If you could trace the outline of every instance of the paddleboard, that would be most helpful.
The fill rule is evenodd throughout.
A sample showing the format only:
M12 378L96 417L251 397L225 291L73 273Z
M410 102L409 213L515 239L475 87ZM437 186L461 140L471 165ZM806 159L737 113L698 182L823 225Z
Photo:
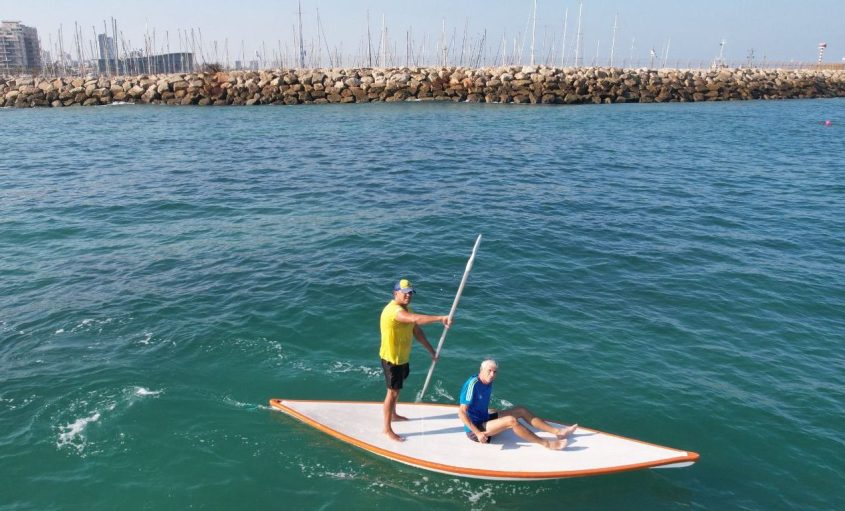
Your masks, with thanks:
M271 406L331 436L377 455L415 467L451 475L472 478L498 480L538 480L588 476L648 468L673 468L690 466L700 457L697 453L656 445L580 426L569 438L568 446L556 451L522 440L510 430L496 435L490 444L479 444L468 439L458 415L458 406L427 403L397 403L397 413L410 419L393 423L394 432L405 438L404 442L392 441L382 433L382 402L321 401L270 399ZM551 438L551 434L537 431L538 436Z

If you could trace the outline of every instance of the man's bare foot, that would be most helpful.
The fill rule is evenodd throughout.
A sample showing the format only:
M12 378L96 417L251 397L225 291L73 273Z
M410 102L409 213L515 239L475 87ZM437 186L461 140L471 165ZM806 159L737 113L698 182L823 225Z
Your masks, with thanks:
M409 419L407 417L398 415L399 414L394 414L392 417L392 421L408 421Z
M565 438L576 430L579 424L575 424L568 427L558 429L557 435L555 435L559 438Z
M555 450L560 450L565 448L567 444L567 439L558 439L556 440L546 440L545 445L548 449Z
M383 431L383 433L387 435L390 439L398 442L402 442L406 440L391 430L389 431Z

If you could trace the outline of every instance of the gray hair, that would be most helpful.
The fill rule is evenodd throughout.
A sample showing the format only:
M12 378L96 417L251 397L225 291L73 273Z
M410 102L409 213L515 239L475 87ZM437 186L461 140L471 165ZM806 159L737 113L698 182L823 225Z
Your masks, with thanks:
M488 367L498 368L498 364L496 360L492 358L486 358L481 364L480 369L483 370Z

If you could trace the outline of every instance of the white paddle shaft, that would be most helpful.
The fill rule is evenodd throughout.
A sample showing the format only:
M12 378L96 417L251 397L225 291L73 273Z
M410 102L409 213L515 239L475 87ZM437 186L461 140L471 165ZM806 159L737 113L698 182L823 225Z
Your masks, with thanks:
M479 234L476 240L470 256L464 273L454 300L448 317L450 321L452 320L473 264L482 236ZM421 402L422 398L426 391L431 379L437 360L433 360L429 370L423 387L416 399L416 402ZM435 352L435 358L439 356L449 328L444 328Z

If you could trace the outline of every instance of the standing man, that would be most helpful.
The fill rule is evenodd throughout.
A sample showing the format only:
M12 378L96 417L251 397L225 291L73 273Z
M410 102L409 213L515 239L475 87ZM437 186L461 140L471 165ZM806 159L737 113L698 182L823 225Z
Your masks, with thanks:
M563 449L567 444L566 437L577 429L577 424L563 428L555 428L533 414L524 407L517 407L490 413L489 406L492 384L498 373L498 363L492 359L487 359L482 362L478 375L470 377L463 385L460 395L459 415L467 435L471 440L481 443L489 443L492 437L508 429L512 429L516 435L523 439L554 450ZM519 421L521 419L535 428L555 435L555 439L545 439L538 436Z
M409 359L413 336L425 347L434 361L437 357L434 349L429 342L420 326L440 321L447 329L451 324L451 320L446 316L434 316L414 313L410 306L411 299L415 292L411 283L406 279L400 279L393 287L393 298L382 311L380 321L381 339L380 358L385 377L387 391L383 407L384 420L383 433L396 442L405 440L393 431L391 422L409 420L396 413L396 404L404 381L409 375Z

